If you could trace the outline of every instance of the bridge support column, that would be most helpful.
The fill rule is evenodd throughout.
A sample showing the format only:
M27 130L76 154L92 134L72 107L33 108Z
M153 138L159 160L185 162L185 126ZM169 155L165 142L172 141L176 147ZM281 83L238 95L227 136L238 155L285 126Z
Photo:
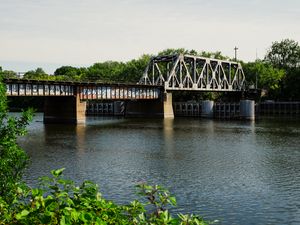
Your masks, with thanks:
M164 113L164 118L174 118L174 114L172 102L172 93L164 93L164 106L163 111L164 109L163 115Z
M202 102L202 108L201 117L208 118L213 118L213 113L214 101L206 100Z
M252 100L241 100L240 103L240 118L244 120L255 120L255 102Z
M50 97L46 97L45 101L44 114L44 123L67 123L72 124L85 123L85 119L86 119L85 115L86 107L86 102L81 102L78 96L52 96Z

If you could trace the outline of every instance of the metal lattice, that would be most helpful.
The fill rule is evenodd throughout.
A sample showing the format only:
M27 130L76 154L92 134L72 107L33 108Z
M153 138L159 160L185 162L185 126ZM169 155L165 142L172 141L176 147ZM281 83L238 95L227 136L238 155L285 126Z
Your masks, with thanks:
M245 76L241 64L237 62L228 61L188 55L178 54L180 55L162 56L153 57L150 61L142 77L139 82L140 84L151 85L163 85L166 91L183 90L208 91L242 91L244 87Z

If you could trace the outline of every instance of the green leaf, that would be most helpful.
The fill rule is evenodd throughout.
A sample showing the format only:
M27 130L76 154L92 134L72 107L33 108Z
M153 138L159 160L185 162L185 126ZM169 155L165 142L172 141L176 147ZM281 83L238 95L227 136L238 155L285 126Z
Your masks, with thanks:
M74 210L74 211L71 212L71 220L75 222L77 222L79 217L80 213L78 213L78 212Z
M171 205L176 206L177 202L175 197L174 196L170 196L168 199L168 201Z
M62 169L52 170L51 173L54 177L59 177L61 174L62 176L62 174L65 169L66 168L60 168Z
M23 217L26 217L30 212L27 210L25 209L20 212L21 213L16 214L16 219L19 220L23 219Z
M65 225L66 224L65 221L65 217L63 215L60 220L60 225Z

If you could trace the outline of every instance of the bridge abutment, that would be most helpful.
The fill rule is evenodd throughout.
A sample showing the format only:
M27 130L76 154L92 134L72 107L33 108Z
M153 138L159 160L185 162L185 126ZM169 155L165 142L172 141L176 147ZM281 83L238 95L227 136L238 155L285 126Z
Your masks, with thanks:
M86 102L81 102L78 96L52 96L50 97L46 97L45 99L44 114L44 123L48 124L49 123L65 123L74 124L85 123L86 115L85 117L86 106Z

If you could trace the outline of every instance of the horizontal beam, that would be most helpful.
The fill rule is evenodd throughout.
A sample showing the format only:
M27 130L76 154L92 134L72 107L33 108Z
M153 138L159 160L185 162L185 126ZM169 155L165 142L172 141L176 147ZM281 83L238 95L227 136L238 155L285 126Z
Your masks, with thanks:
M61 85L80 86L91 86L89 85L98 86L114 86L119 87L123 86L128 87L128 86L133 87L145 87L150 86L148 85L137 83L126 83L106 82L91 82L71 81L60 81L44 80L26 79L8 78L10 79L6 78L2 81L6 84L46 84ZM159 85L151 85L153 87L161 88L161 86Z

